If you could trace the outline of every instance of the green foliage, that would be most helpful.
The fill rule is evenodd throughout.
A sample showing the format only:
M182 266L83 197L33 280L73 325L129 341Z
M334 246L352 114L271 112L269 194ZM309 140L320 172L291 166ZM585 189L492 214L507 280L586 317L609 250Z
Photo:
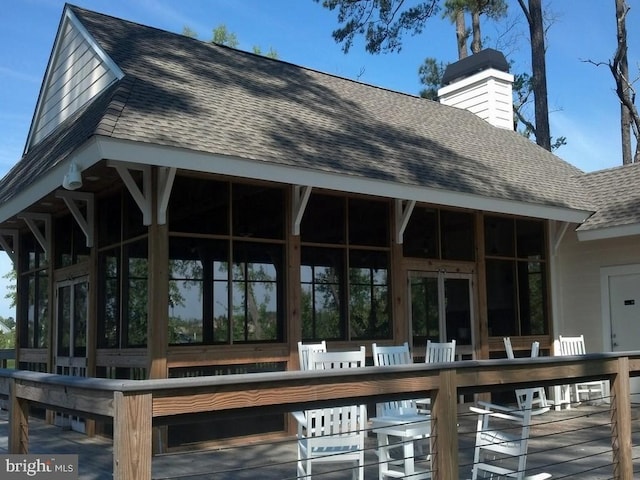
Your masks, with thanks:
M446 66L443 62L439 62L434 58L426 58L423 64L419 69L419 75L420 83L426 86L426 88L420 91L420 96L431 100L438 101L438 91L442 84L442 80Z
M0 316L0 326L4 328L0 328L0 349L10 349L15 347L16 322L12 317L6 318Z
M15 269L12 269L4 275L3 274L3 278L9 280L10 283L7 286L7 292L4 298L10 301L10 307L15 308L17 304L17 275Z
M196 39L199 37L198 36L197 32L193 30L189 27L188 26L184 26L183 28L182 35L192 38Z
M439 10L438 0L429 0L421 1L403 10L404 0L322 0L322 6L330 10L338 9L338 23L343 24L340 28L333 31L333 37L338 43L342 43L344 52L348 52L356 35L364 35L366 42L366 51L374 53L400 51L402 46L402 36L406 33L417 34L421 33L427 20Z
M273 47L270 47L268 52L267 53L263 53L260 47L256 45L257 46L253 46L253 53L274 59L278 59L278 55L277 51L274 50Z
M221 24L214 28L213 31L212 43L223 45L233 48L238 48L239 42L235 33L228 31L226 25Z

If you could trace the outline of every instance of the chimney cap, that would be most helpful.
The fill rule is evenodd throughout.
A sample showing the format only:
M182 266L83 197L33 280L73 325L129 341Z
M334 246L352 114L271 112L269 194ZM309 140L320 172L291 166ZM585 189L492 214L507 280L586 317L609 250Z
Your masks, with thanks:
M505 72L509 72L509 65L504 55L499 51L492 49L484 49L484 50L451 64L446 67L442 80L444 86L448 85L458 80L491 68Z

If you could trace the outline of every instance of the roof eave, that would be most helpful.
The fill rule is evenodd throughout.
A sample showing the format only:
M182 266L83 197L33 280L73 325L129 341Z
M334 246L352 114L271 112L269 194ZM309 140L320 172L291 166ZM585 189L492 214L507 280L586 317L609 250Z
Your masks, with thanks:
M640 235L640 222L632 224L584 230L577 229L578 241L604 240L636 235Z
M348 175L256 160L195 151L181 148L129 141L101 136L94 136L71 155L10 200L0 205L0 223L27 209L41 198L61 187L63 178L71 162L75 162L81 172L105 159L112 161L164 167L179 167L180 169L304 186L397 199L408 200L452 207L576 223L583 223L593 212L575 208L488 197L461 192ZM176 158L180 158L180 164L176 165Z

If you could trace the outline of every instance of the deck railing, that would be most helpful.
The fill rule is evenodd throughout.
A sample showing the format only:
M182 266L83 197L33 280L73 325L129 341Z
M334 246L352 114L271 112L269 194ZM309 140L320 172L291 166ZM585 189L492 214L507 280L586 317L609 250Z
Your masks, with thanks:
M29 408L32 404L89 418L113 418L113 478L117 480L150 480L152 471L152 427L175 422L181 415L214 414L221 416L235 416L245 413L267 413L286 412L325 405L377 402L394 398L412 398L430 396L432 400L432 479L459 479L457 413L458 395L518 388L547 386L599 379L609 380L611 387L611 417L612 479L633 479L631 429L631 410L629 376L640 376L640 352L592 354L578 357L544 357L533 359L462 361L449 364L416 364L393 367L373 367L336 371L297 371L156 380L126 381L62 376L24 371L0 370L0 394L9 397L9 453L28 453L28 432Z

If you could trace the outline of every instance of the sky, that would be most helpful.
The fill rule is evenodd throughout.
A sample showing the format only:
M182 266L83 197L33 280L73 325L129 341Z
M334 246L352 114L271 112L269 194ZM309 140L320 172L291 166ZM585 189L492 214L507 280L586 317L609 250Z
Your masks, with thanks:
M274 49L280 60L400 92L418 95L421 87L417 70L427 56L446 63L458 60L454 26L439 15L430 19L421 35L404 35L401 52L373 55L365 52L362 39L357 39L347 55L330 35L337 25L337 11L330 11L314 0L74 0L74 5L168 31L182 33L186 26L197 33L199 40L210 41L214 27L224 25L238 37L240 50L251 50L257 45L264 52ZM613 78L607 66L595 66L592 62L607 62L612 58L616 45L615 0L543 0L543 6L552 19L547 38L547 77L551 132L553 137L566 136L567 144L554 153L585 172L614 167L621 165L619 123L619 105L615 96ZM2 0L0 7L0 176L4 175L21 157L44 75L65 3L61 0ZM509 20L497 24L483 23L484 46L501 50L513 64L513 72L531 71L527 27L517 0L506 0L509 4ZM630 71L640 78L640 0L626 0L631 7L627 19ZM5 297L7 281L1 277L12 268L7 254L0 253L0 317L16 316ZM505 24L514 25L507 32Z

